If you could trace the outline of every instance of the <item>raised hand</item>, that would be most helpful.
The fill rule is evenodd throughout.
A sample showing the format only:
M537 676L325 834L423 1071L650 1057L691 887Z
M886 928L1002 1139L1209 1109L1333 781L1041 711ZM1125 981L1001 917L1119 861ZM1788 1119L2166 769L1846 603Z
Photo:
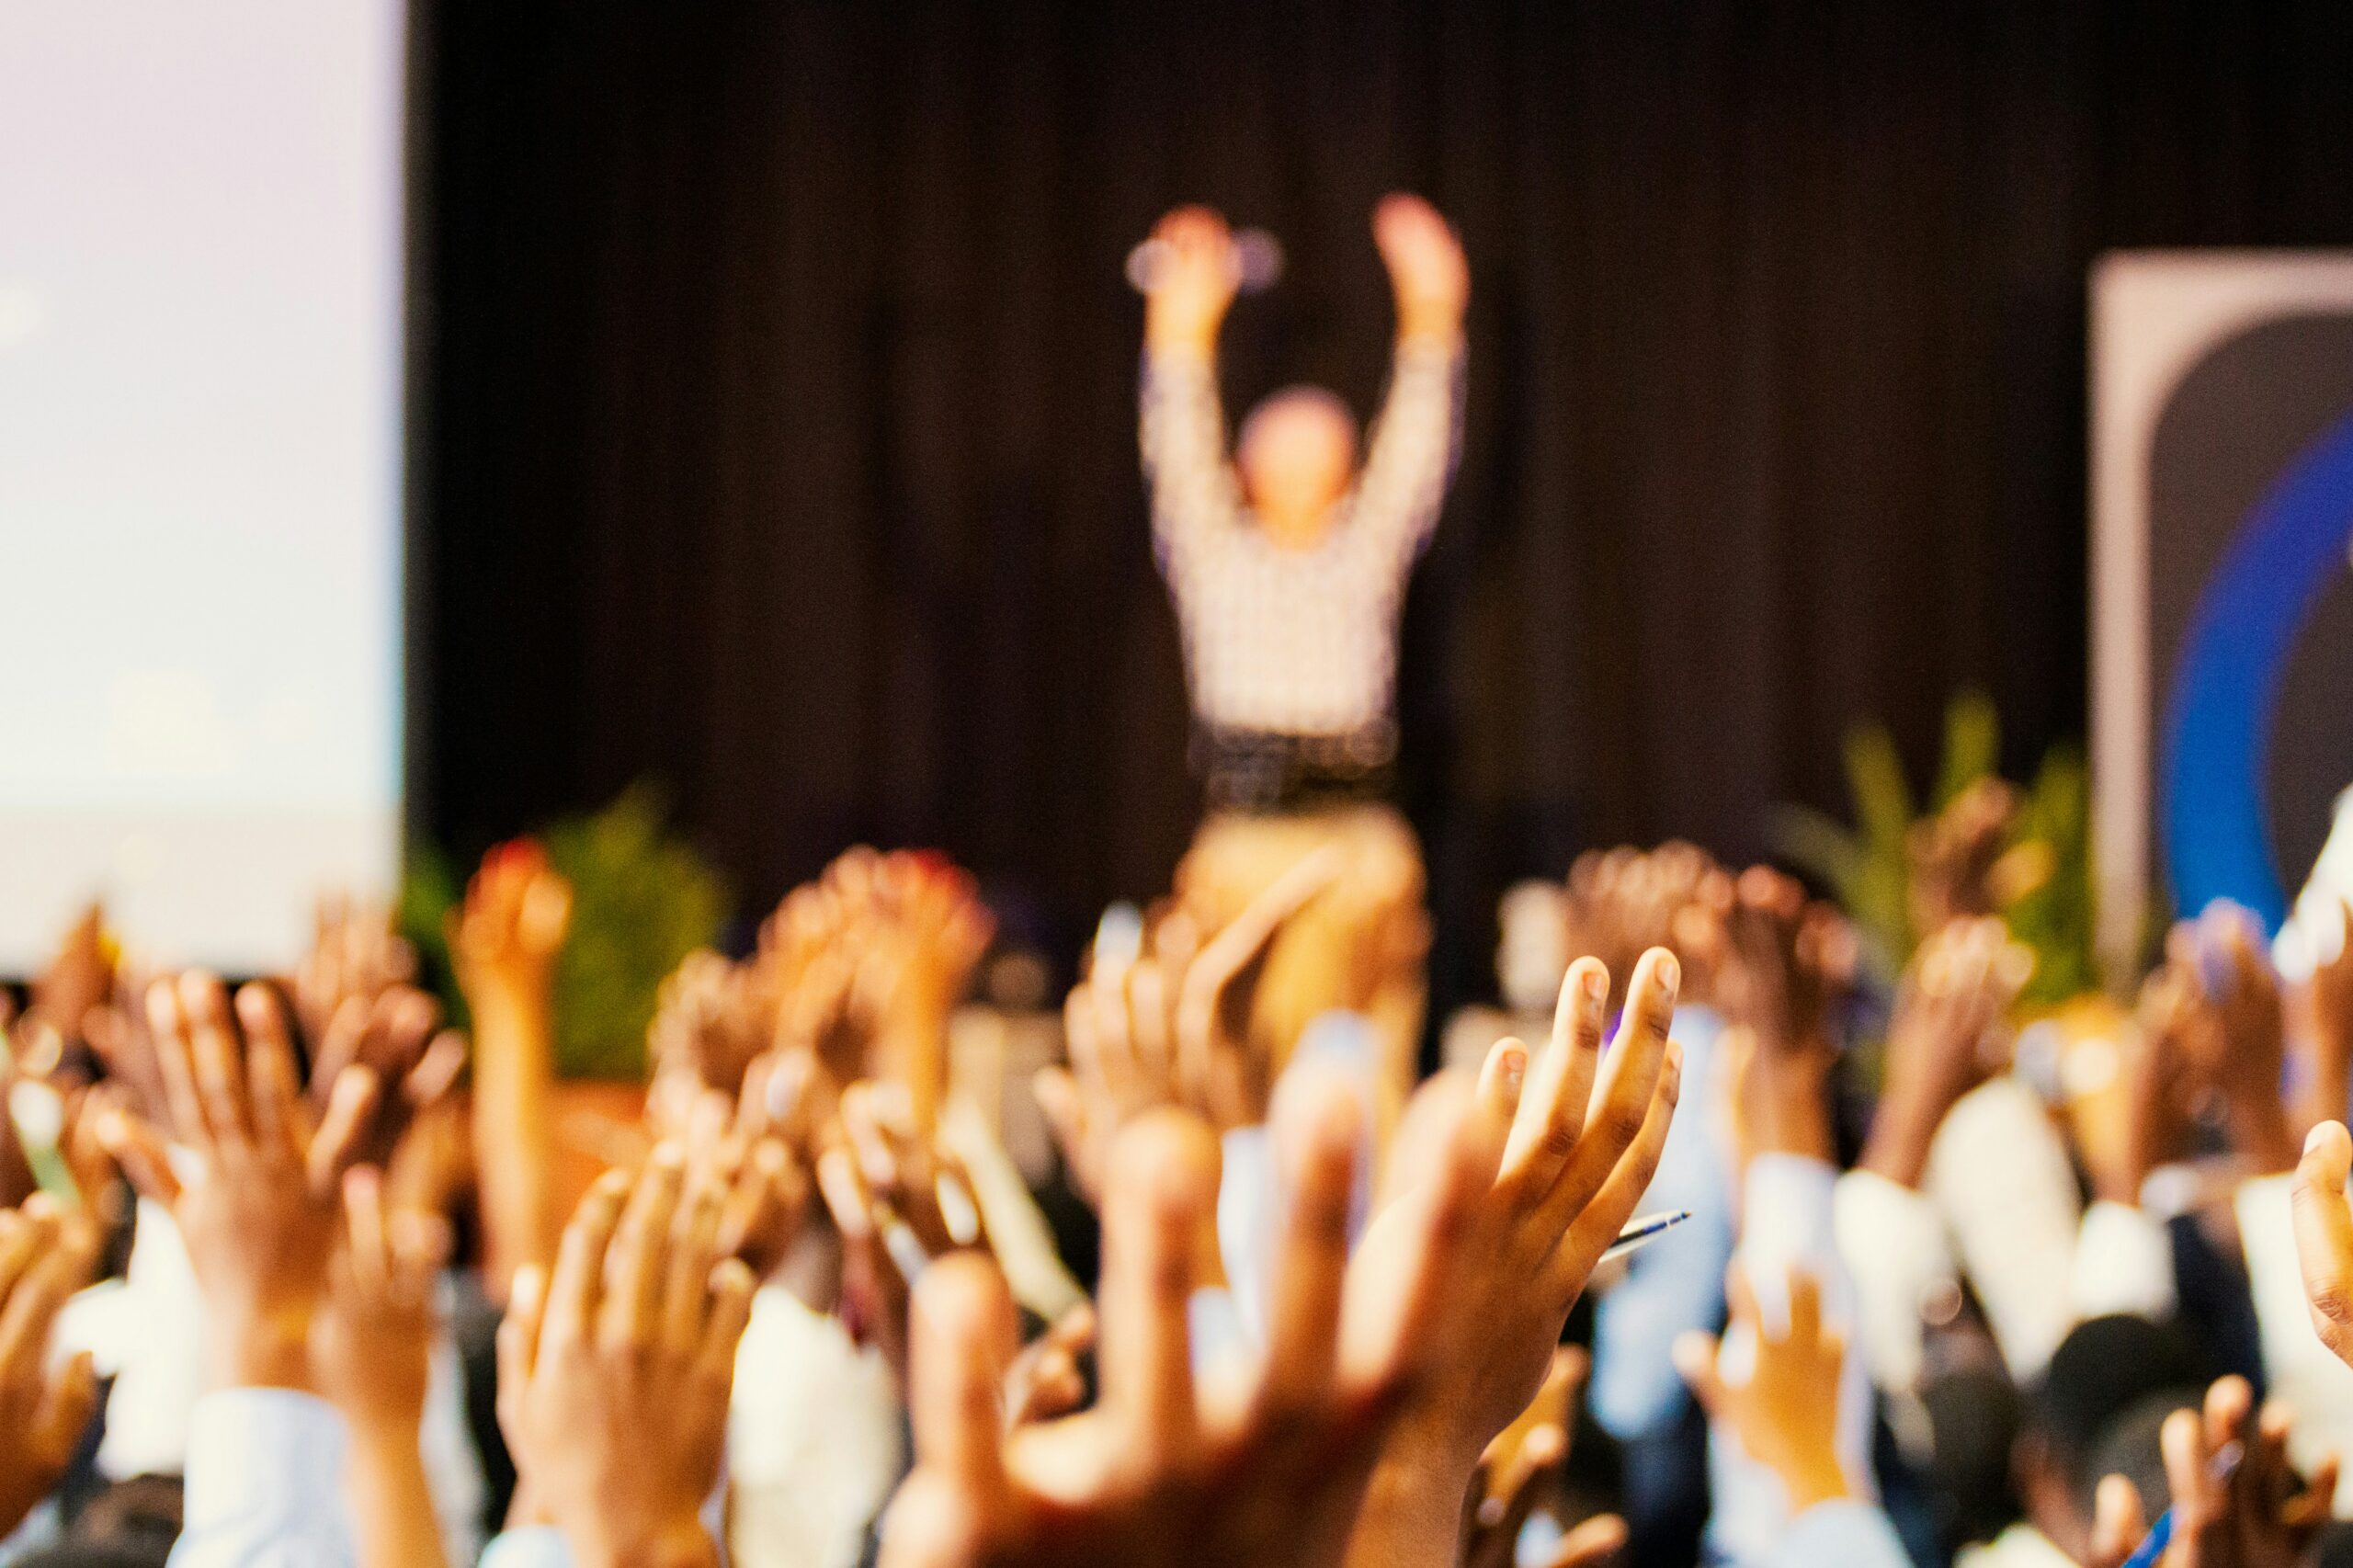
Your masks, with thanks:
M550 863L543 847L531 839L517 839L491 849L470 883L463 901L448 917L447 937L459 981L477 1016L486 1001L498 1006L516 999L544 998L568 934L573 904L571 885Z
M895 1085L858 1084L844 1092L840 1101L839 1140L817 1158L817 1183L844 1248L841 1315L856 1340L877 1346L895 1368L905 1369L909 1343L906 1319L912 1288L935 1257L985 1242L973 1187L957 1161L918 1127L904 1096Z
M654 1076L648 1116L665 1119L712 1091L733 1100L739 1095L754 1061L772 1049L774 1029L767 990L752 966L735 964L721 954L705 949L689 954L662 984L648 1041Z
M364 1568L437 1568L445 1559L418 1442L426 1395L429 1358L437 1326L435 1290L451 1244L449 1224L438 1215L388 1210L382 1176L372 1167L356 1167L344 1177L345 1228L328 1272L328 1288L312 1335L313 1366L320 1392L342 1412L353 1440L347 1483Z
M1200 1120L1169 1109L1146 1114L1120 1135L1106 1196L1099 1404L1064 1421L1006 1431L999 1396L1014 1353L1012 1304L994 1266L972 1254L933 1265L918 1288L912 1403L919 1462L885 1521L884 1568L1106 1564L1321 1568L1343 1551L1375 1448L1404 1392L1431 1374L1432 1329L1444 1314L1472 1200L1491 1181L1501 1140L1462 1115L1450 1124L1427 1185L1394 1217L1396 1259L1378 1280L1360 1280L1347 1256L1349 1195L1365 1131L1358 1096L1345 1083L1311 1070L1290 1080L1276 1109L1277 1143L1288 1175L1266 1361L1236 1387L1197 1391L1190 1362L1188 1304L1196 1278L1198 1234L1216 1195L1216 1140Z
M547 1265L563 1216L551 1191L552 1126L551 1103L554 1045L553 990L556 969L569 929L573 892L539 845L526 838L500 846L487 854L446 926L451 960L472 1017L474 1055L474 1145L481 1183L487 1271L494 1293L504 1294L514 1273L527 1264Z
M7 1536L56 1484L68 1467L97 1409L97 1383L89 1355L84 1351L53 1373L45 1367L51 1328L58 1312L69 1297L87 1281L97 1256L96 1233L69 1220L51 1199L37 1195L17 1210L0 1210L0 1537Z
M2341 1121L2327 1121L2317 1125L2308 1136L2298 1165L2292 1198L2294 1234L2309 1311L2318 1336L2339 1359L2353 1367L2353 1207L2349 1207L2345 1185L2353 1169L2353 1140Z
M2315 964L2308 985L2309 1018L2305 1040L2304 1081L2300 1108L2301 1119L2307 1126L2345 1116L2353 1095L2353 906L2339 901L2337 909L2342 935L2336 955Z
M1402 192L1387 196L1376 206L1372 225L1376 244L1390 274L1396 301L1399 338L1433 337L1450 339L1459 335L1469 291L1469 269L1460 241L1444 218L1423 198Z
M209 1378L213 1386L313 1387L308 1342L338 1228L342 1176L357 1161L383 1090L365 1063L342 1069L318 1113L300 1089L290 1024L275 989L252 983L238 991L233 1014L229 994L217 977L191 971L150 986L148 1020L169 1108L170 1139L188 1157L185 1166L172 1158L159 1130L119 1109L105 1117L99 1136L143 1195L173 1210L205 1302Z
M328 1286L313 1334L313 1364L320 1392L341 1409L356 1432L404 1432L413 1445L424 1408L429 1352L436 1328L435 1287L450 1248L449 1226L440 1216L391 1210L381 1172L366 1166L353 1168L343 1179L345 1223L328 1270Z
M1179 1105L1201 1116L1221 1132L1264 1120L1275 1068L1248 1039L1254 986L1274 941L1287 925L1336 881L1342 866L1336 853L1322 850L1301 858L1206 940L1189 913L1178 908L1155 923L1152 951L1130 963L1106 960L1065 998L1064 1020L1071 1066L1041 1069L1033 1085L1075 1187L1091 1202L1098 1199L1108 1151L1120 1128L1144 1111L1161 1105Z
M343 893L322 895L314 907L313 940L290 980L296 1017L306 1038L314 1042L324 1040L336 1013L353 999L370 1005L386 991L414 983L417 965L413 947L396 933L391 910Z
M1079 1359L1094 1347L1097 1325L1092 1302L1082 1301L1068 1310L1017 1355L1008 1368L1003 1394L1007 1429L1058 1419L1076 1412L1085 1403L1086 1384Z
M819 1091L866 1077L902 1085L926 1127L935 1119L946 1087L949 1019L994 935L994 921L974 893L971 877L935 853L903 850L884 853L859 846L838 857L817 881L794 890L763 926L751 971L771 1021L773 1045L812 1054L825 1072Z
M82 912L61 937L48 963L32 982L28 1021L51 1031L65 1041L83 1039L85 1020L92 1010L105 1004L115 986L118 951L106 927L104 907L94 903Z
M2252 1392L2243 1378L2228 1377L2211 1385L2201 1410L2178 1410L2164 1423L2160 1440L2172 1510L2170 1540L2159 1562L2163 1568L2291 1568L2305 1562L2312 1544L2326 1523L2337 1472L2335 1457L2325 1460L2308 1482L2296 1474L2286 1455L2291 1414L2276 1401L2255 1415ZM2120 1568L2146 1534L2148 1523L2143 1502L2129 1478L2110 1474L2098 1486L2089 1568Z
M541 1516L564 1535L581 1568L699 1568L719 1559L698 1514L718 1480L737 1345L749 1316L754 1280L741 1261L721 1257L717 1242L726 1195L713 1184L688 1184L684 1151L665 1142L641 1173L609 1172L592 1187L563 1236L552 1274L530 1267L519 1272L498 1338L500 1425L516 1457L521 1486Z
M381 1090L361 1137L358 1158L371 1165L384 1165L417 1115L438 1103L455 1084L467 1061L466 1040L458 1031L439 1029L439 1005L428 994L406 983L393 983L369 996L348 995L335 1008L321 1035L312 1036L311 1071L306 1091L314 1113L323 1113L336 1085L353 1068L363 1068Z
M1388 1445L1351 1562L1404 1564L1441 1561L1458 1526L1451 1511L1489 1444L1528 1406L1541 1386L1569 1314L1601 1256L1627 1222L1656 1167L1680 1090L1681 1052L1669 1037L1680 972L1673 953L1653 949L1638 964L1618 1032L1605 1058L1602 1047L1609 975L1597 960L1579 959L1564 978L1549 1047L1534 1062L1518 1040L1503 1040L1490 1051L1474 1089L1443 1080L1423 1091L1423 1104L1447 1095L1466 1101L1468 1117L1503 1140L1501 1163L1471 1205L1449 1290L1451 1311L1432 1328L1427 1349L1438 1370L1411 1401ZM1412 1257L1394 1227L1414 1211L1396 1199L1374 1216L1352 1265L1351 1282L1381 1280ZM1426 1142L1412 1109L1392 1152L1392 1182L1408 1194L1432 1178L1415 1172ZM1450 1500L1433 1512L1429 1498Z
M1745 1382L1724 1377L1718 1341L1704 1334L1688 1334L1675 1343L1675 1364L1714 1426L1733 1438L1748 1457L1772 1472L1784 1486L1792 1517L1819 1503L1847 1497L1851 1490L1836 1451L1837 1392L1845 1348L1842 1335L1824 1324L1819 1282L1808 1273L1793 1272L1790 1278L1788 1332L1778 1336L1766 1331L1752 1284L1737 1264L1729 1273L1727 1288L1733 1323L1752 1332L1756 1348L1753 1371Z
M1958 919L1923 941L1903 978L1887 1036L1885 1085L1860 1165L1906 1187L1918 1186L1935 1132L1953 1105L1999 1066L1998 1052L1990 1048L2033 970L2032 950L2010 941L1999 918Z
M2011 860L2008 841L2022 803L2016 788L1998 778L1986 776L1961 790L1937 814L1915 825L1906 838L1908 908L1914 932L1924 937L1959 918L1992 915L2026 888L2025 860Z
M1220 326L1239 286L1241 268L1227 223L1220 214L1204 206L1186 206L1169 212L1154 228L1153 238L1163 245L1162 259L1154 268L1146 305L1146 340L1153 350L1208 354L1213 350Z
M2286 1034L2281 990L2252 916L2233 905L2217 903L2193 921L2179 923L2168 936L2166 962L2161 971L2189 995L2174 1025L2176 1046L2200 1083L2214 1091L2233 1145L2261 1172L2283 1172L2296 1164L2297 1141L2283 1096Z

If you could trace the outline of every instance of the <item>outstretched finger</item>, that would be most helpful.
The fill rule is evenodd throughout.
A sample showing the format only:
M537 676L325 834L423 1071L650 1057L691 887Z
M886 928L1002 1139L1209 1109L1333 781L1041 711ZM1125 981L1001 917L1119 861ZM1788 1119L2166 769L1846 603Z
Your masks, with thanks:
M547 1283L546 1299L539 1338L567 1346L586 1342L593 1330L601 1296L606 1256L632 1185L628 1172L615 1169L601 1176L585 1195L560 1243L553 1274Z
M1354 1182L1364 1129L1363 1110L1355 1088L1336 1071L1306 1066L1284 1075L1273 1112L1274 1142L1287 1194L1279 1240L1262 1403L1271 1413L1303 1413L1326 1394L1334 1376Z
M2353 1172L2353 1138L2342 1123L2329 1120L2315 1127L2308 1136L2298 1168L2292 1197L2294 1232L2310 1316L2320 1337L2341 1360L2353 1364L2353 1207L2348 1207L2345 1183Z
M1719 1343L1715 1337L1702 1331L1688 1331L1677 1336L1672 1344L1670 1355L1675 1369L1691 1392L1701 1409L1713 1421L1722 1407L1722 1392L1718 1372Z
M1583 1520L1565 1534L1550 1558L1544 1560L1543 1568L1596 1568L1617 1560L1618 1554L1625 1550L1631 1535L1623 1517L1613 1514L1600 1514Z
M306 1155L307 1173L313 1192L329 1195L338 1190L344 1173L357 1164L363 1150L363 1140L380 1098L381 1084L373 1071L363 1064L347 1068L335 1081Z
M651 1343L659 1327L657 1319L676 1204L684 1171L684 1152L673 1142L658 1146L638 1178L620 1216L606 1256L597 1337L601 1347L615 1351Z
M1211 1216L1217 1176L1217 1146L1205 1123L1182 1113L1165 1109L1148 1112L1124 1131L1114 1147L1104 1207L1101 1377L1104 1411L1126 1435L1125 1452L1142 1465L1182 1462L1197 1434L1188 1315L1201 1241Z
M2095 1497L2095 1515L2087 1568L2121 1568L2148 1531L2144 1506L2133 1482L2120 1474L2111 1474L2099 1482Z
M186 1019L176 986L167 977L150 983L146 995L149 1028L176 1142L202 1153L210 1152L212 1139L201 1096L199 1092Z
M1640 959L1630 984L1626 1009L1597 1079L1583 1132L1547 1202L1571 1214L1586 1208L1642 1135L1671 1051L1669 1035L1679 983L1679 960L1664 948L1652 948Z
M1001 1390L1015 1352L1016 1327L1012 1302L1002 1277L993 1263L978 1254L960 1252L927 1271L914 1293L910 1413L920 1467L960 1494L967 1505L985 1514L993 1508L1007 1486L1003 1465Z
M1599 960L1586 956L1572 964L1563 978L1557 999L1551 1038L1542 1058L1534 1063L1527 1092L1520 1103L1501 1167L1506 1179L1525 1182L1540 1190L1550 1185L1572 1156L1581 1134L1602 1051L1610 975Z
M1567 1276L1555 1281L1554 1289L1582 1290L1586 1280L1631 1219L1657 1170L1679 1100L1683 1062L1680 1046L1671 1042L1642 1131L1589 1204L1573 1215L1547 1211L1553 1223L1565 1223L1565 1231L1555 1255L1557 1267Z
M536 1368L548 1303L549 1276L540 1264L525 1264L517 1270L511 1281L506 1310L496 1330L496 1396L499 1422L511 1443L519 1440L515 1414Z
M246 1063L250 1083L255 1141L258 1148L299 1164L304 1158L310 1136L306 1115L301 1110L299 1079L291 1040L278 994L273 987L256 983L239 988L235 1006L247 1040Z
M93 1354L87 1349L75 1353L53 1376L42 1395L41 1404L34 1418L36 1430L44 1435L50 1453L74 1452L97 1413L98 1387Z
M214 1142L227 1153L240 1153L251 1147L252 1135L242 1046L233 1022L226 991L217 977L198 971L185 971L178 979L180 1011L187 1023L196 1082Z
M705 1314L699 1359L704 1378L723 1390L731 1385L740 1343L749 1322L756 1283L750 1268L740 1258L722 1258L708 1275L708 1311Z
M116 1105L101 1110L91 1130L100 1147L130 1180L139 1196L167 1210L174 1207L180 1198L180 1184L163 1137L144 1121Z

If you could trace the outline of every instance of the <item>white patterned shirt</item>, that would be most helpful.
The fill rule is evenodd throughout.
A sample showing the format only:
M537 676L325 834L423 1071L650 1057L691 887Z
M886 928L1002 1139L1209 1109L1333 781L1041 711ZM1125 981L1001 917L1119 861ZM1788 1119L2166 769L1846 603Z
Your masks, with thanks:
M1239 480L1229 461L1214 360L1190 355L1147 353L1142 381L1140 440L1152 502L1157 555L1178 610L1194 714L1207 727L1301 736L1387 735L1392 726L1397 630L1406 579L1437 523L1456 456L1461 421L1462 355L1459 338L1449 344L1410 339L1398 347L1388 396L1370 435L1363 469L1322 540L1310 549L1287 548L1266 534L1244 502Z

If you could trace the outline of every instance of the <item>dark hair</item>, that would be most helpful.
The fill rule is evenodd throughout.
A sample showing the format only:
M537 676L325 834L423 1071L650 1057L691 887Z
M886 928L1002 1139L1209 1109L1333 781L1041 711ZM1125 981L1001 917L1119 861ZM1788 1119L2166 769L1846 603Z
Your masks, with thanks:
M2086 1519L2095 1517L2097 1485L2109 1475L2121 1475L2135 1486L2146 1517L2152 1520L2170 1504L2170 1492L2162 1454L2161 1435L2165 1423L2177 1410L2201 1408L2201 1392L2193 1385L2146 1395L2110 1422L2093 1450L2075 1495Z
M2029 1403L2029 1426L2040 1435L2066 1483L2080 1495L2088 1497L2101 1477L2094 1468L2095 1454L2111 1425L2146 1400L2184 1389L2200 1390L2211 1380L2196 1350L2177 1330L2133 1315L2095 1317L2076 1326L2060 1345Z

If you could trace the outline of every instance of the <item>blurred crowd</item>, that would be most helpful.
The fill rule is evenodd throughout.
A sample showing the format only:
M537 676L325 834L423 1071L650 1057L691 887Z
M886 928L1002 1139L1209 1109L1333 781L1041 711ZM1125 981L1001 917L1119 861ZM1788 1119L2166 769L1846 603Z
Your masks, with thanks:
M1873 942L1796 879L1677 844L1598 852L1505 900L1499 1005L1447 1021L1441 1069L1419 1078L1420 888L1347 841L1205 847L1281 859L1245 877L1192 862L1153 906L1109 911L1060 1003L1008 956L970 877L937 854L853 850L781 903L741 956L696 951L661 988L646 1082L590 1096L556 1078L555 968L572 925L572 889L530 841L491 852L447 923L465 1027L450 1027L386 910L332 899L293 971L242 983L144 966L91 910L9 1011L0 1207L0 1560L33 1564L889 1564L1781 1565L2279 1565L2352 1559L2335 1456L2353 1432L2353 958L2337 903L2289 981L2250 916L2221 906L2174 927L2132 998L2028 1000L2038 958L2004 923L2010 805L1970 790L1913 834L1904 935ZM1646 1245L1613 1250L1628 1227L1665 1218Z

